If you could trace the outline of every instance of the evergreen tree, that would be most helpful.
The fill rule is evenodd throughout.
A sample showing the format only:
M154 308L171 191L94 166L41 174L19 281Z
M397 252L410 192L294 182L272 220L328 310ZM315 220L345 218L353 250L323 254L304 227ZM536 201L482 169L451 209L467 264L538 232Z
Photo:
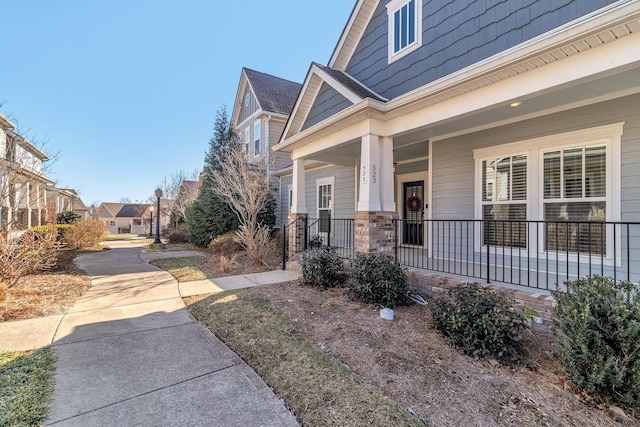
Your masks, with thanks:
M205 154L205 162L203 180L198 197L186 210L186 226L189 240L197 246L207 247L213 238L238 228L238 219L227 203L213 194L212 189L213 183L210 177L210 171L220 169L219 159L224 158L225 154L232 145L238 143L238 137L230 122L225 108L221 108L217 113L214 128L214 133L210 141L208 150Z

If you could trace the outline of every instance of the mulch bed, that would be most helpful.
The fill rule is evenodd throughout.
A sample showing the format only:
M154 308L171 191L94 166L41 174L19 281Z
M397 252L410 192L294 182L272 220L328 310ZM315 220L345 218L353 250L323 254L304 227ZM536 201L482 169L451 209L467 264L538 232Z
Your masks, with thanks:
M492 360L477 360L459 353L448 345L444 339L432 326L429 307L416 305L394 309L394 321L382 320L377 308L351 301L343 288L321 291L301 286L298 281L289 283L252 288L251 291L266 298L306 336L319 347L341 361L381 389L387 395L415 413L430 425L443 426L479 425L548 426L639 426L640 421L600 409L583 396L573 391L561 376L559 367L551 355L553 335L531 331L526 338L527 355L523 358L521 366L505 367Z

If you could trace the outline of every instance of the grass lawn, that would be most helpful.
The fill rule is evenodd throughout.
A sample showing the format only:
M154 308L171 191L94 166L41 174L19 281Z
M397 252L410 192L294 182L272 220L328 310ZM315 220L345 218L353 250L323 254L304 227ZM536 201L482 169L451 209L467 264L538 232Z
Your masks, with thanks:
M55 356L50 348L45 348L32 352L6 352L0 353L0 426L34 426L41 425L47 416L51 401L51 394L53 389Z
M343 364L324 352L299 333L291 322L272 307L268 300L243 290L235 292L227 292L207 297L194 297L185 299L193 315L210 329L259 374L289 406L302 425L386 425L423 426L421 420L387 397L375 386Z
M168 272L175 277L178 282L186 282L207 279L207 275L199 268L209 257L202 255L204 256L198 256L174 258L159 259L151 261L150 263Z

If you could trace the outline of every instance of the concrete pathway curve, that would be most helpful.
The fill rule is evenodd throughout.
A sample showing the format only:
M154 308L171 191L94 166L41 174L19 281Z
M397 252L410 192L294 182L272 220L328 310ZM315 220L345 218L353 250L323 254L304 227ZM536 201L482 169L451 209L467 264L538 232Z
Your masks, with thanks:
M296 420L258 375L209 331L195 320L184 306L178 285L173 277L140 259L143 247L113 244L111 251L81 256L76 263L92 277L92 287L59 322L52 346L57 353L56 378L52 409L45 425L62 426L296 426ZM206 288L221 287L213 280Z

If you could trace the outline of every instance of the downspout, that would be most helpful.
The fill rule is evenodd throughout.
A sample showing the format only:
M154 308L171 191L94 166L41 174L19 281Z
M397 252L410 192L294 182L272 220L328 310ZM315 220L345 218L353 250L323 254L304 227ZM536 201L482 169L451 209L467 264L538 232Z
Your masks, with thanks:
M268 186L270 185L270 181L271 177L270 172L270 154L271 148L269 134L270 136L270 121L273 115L269 114L267 118L265 129L265 140L266 144L265 145L266 151L265 155L266 163L266 174Z

